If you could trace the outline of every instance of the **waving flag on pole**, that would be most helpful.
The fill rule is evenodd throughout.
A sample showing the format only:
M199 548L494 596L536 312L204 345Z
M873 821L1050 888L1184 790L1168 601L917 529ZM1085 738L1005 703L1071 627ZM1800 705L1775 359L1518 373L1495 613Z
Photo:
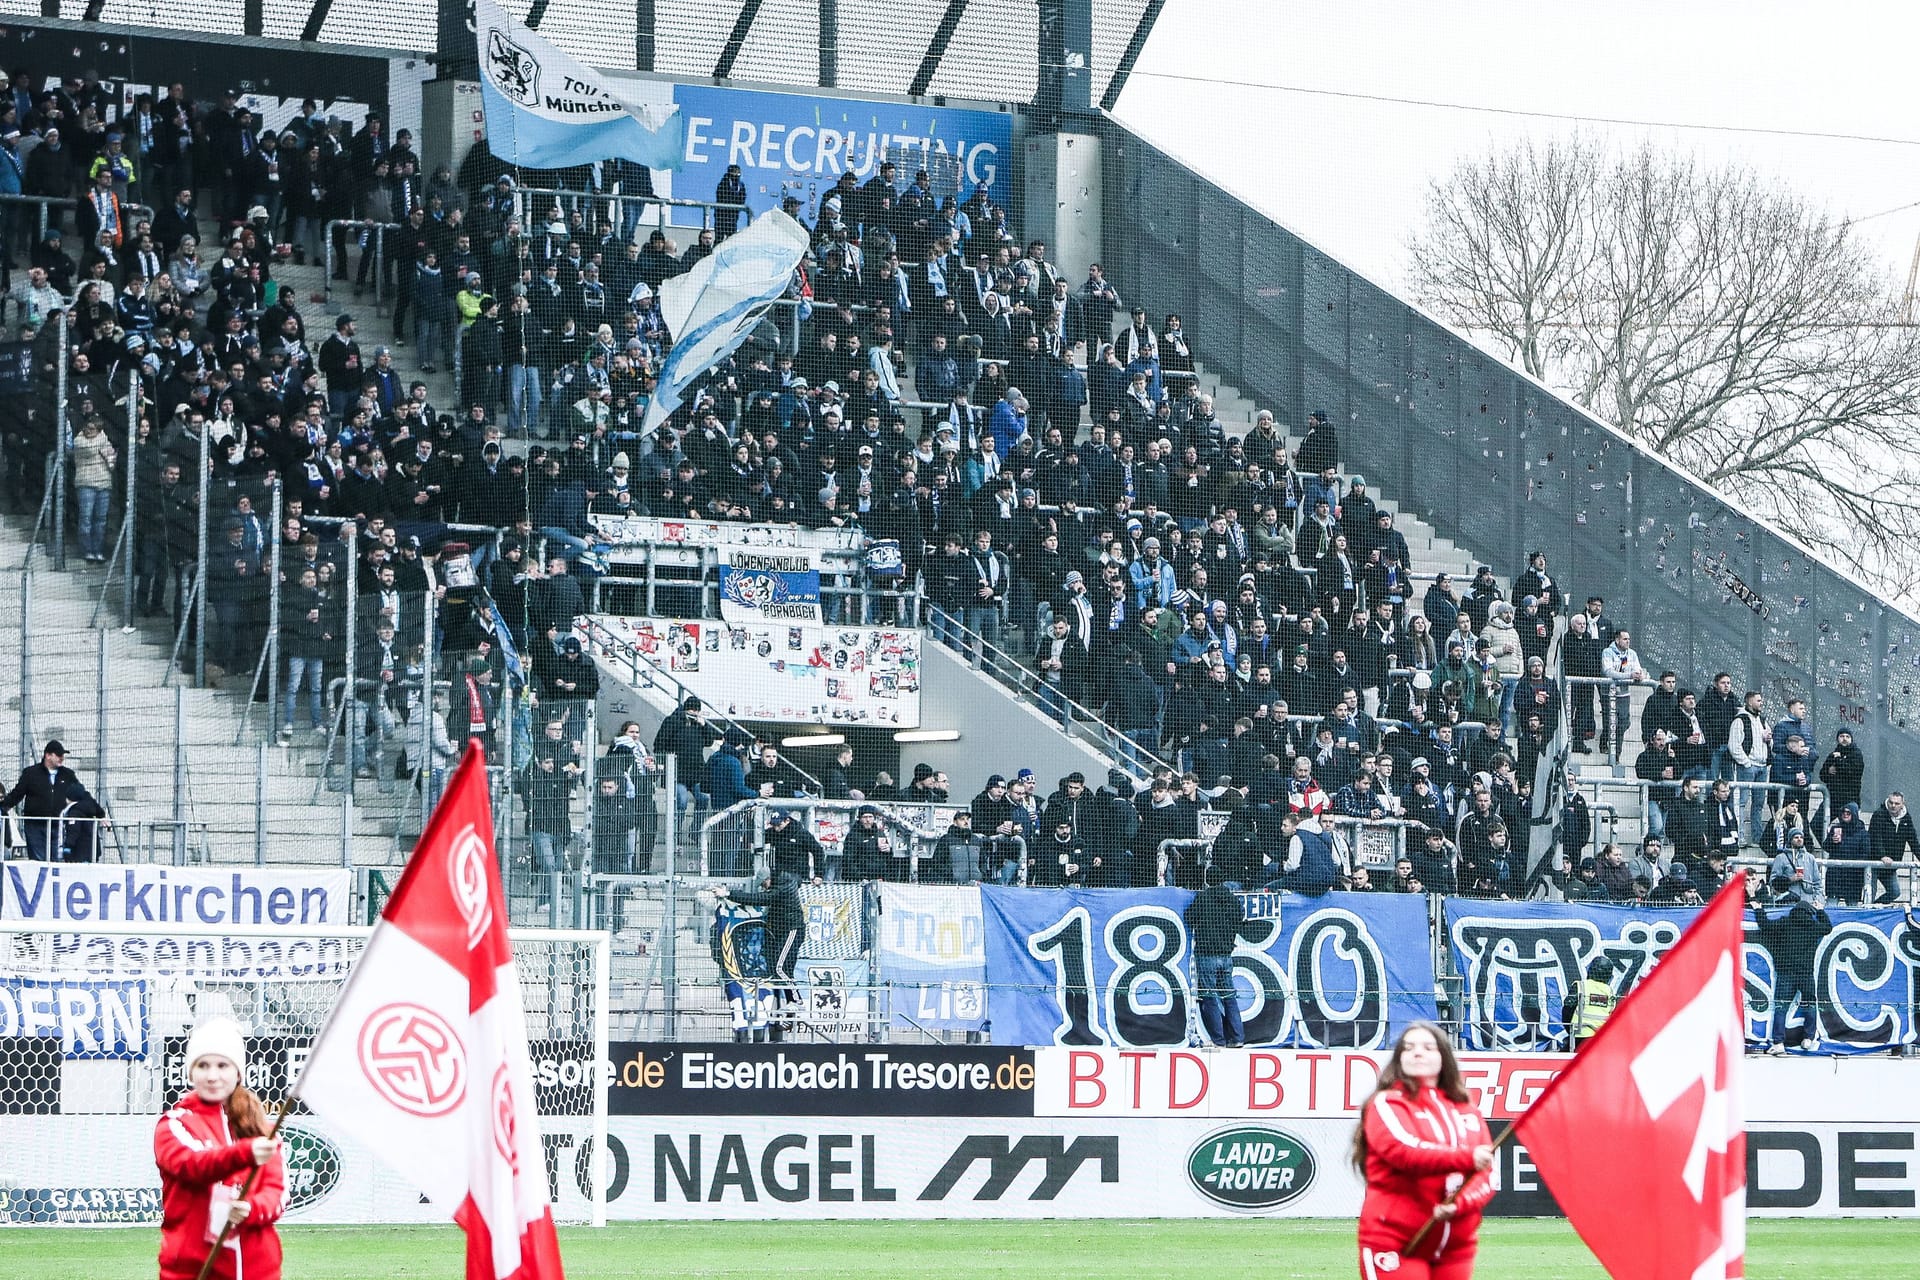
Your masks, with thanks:
M770 306L785 295L810 241L806 229L782 211L772 210L761 214L744 230L728 238L690 270L666 281L660 290L660 313L673 342L659 372L656 391L648 404L641 433L649 432L679 407L693 382L741 346Z
M676 105L641 102L534 31L512 18L497 0L476 0L474 10L482 98L490 146L495 155L529 167L554 168L618 158L635 161L654 169L673 170L682 165L685 147L685 118Z
M1616 1280L1727 1280L1744 1275L1746 1176L1743 1094L1742 926L1745 910L1745 876L1736 874L1651 973L1619 1005L1587 1046L1515 1124L1514 1130L1577 1231ZM1631 1171L1623 1174L1617 1153L1631 1152Z
M332 1127L363 1144L411 1181L467 1231L466 1280L562 1280L561 1262L547 1192L523 1009L507 932L507 911L496 858L485 762L477 743L471 741L296 1084L296 1093Z
M1553 884L1552 879L1541 873L1562 842L1568 764L1571 748L1570 701L1577 687L1584 694L1585 687L1569 686L1563 679L1558 686L1559 695L1549 745L1538 755L1531 796L1526 885L1530 895L1537 883ZM1560 671L1562 636L1555 636L1546 657L1546 670ZM1557 889L1547 895L1556 899L1561 896Z

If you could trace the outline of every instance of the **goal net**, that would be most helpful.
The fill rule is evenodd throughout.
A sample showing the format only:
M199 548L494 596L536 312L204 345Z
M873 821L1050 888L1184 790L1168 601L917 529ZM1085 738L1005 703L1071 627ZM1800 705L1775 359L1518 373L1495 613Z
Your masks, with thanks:
M158 1223L159 1183L152 1152L157 1118L186 1091L184 1050L190 1028L210 1016L231 1016L245 1031L245 1081L271 1110L286 1095L372 931L367 927L232 929L213 933L98 926L87 931L12 921L0 933L0 1223ZM597 1224L604 1222L606 1089L593 1064L607 1060L608 938L599 932L527 929L511 933L527 1021L549 1190L557 1220ZM289 1220L319 1223L439 1222L444 1215L364 1149L335 1134L297 1101L284 1121Z

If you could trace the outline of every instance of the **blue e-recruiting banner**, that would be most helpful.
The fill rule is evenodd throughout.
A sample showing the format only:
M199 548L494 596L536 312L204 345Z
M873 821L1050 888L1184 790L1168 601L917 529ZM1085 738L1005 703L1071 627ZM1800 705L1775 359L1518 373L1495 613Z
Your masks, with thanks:
M680 198L711 199L729 164L740 164L751 210L757 213L778 207L784 195L796 195L809 222L817 215L817 203L847 170L864 182L891 152L902 157L896 183L904 189L923 161L933 177L935 198L957 191L963 202L977 184L985 184L994 202L1005 207L1011 199L1012 116L1005 113L683 84L673 90L686 130L683 164L673 179L673 193Z
M1699 909L1656 909L1631 906L1486 901L1451 898L1444 903L1448 941L1465 989L1464 1041L1469 1048L1502 1051L1566 1048L1560 1006L1596 955L1604 954L1615 963L1615 990L1624 994L1638 984L1698 915ZM1830 1052L1873 1052L1915 1042L1920 1013L1920 939L1899 911L1829 909L1833 929L1820 940L1812 958L1813 1001L1817 1004L1823 1050ZM1768 1042L1779 967L1768 935L1749 912L1746 923L1744 977L1748 1041ZM1796 1022L1808 1015L1803 998L1789 1016Z
M140 981L113 981L0 977L0 1037L59 1037L63 1056L70 1059L144 1059L148 1052L150 1017L147 983Z
M981 888L990 1035L996 1044L1158 1046L1186 1044L1198 1021L1191 947L1182 912L1195 895L1179 889L1041 890L985 887ZM1386 1047L1408 1021L1436 1018L1435 983L1424 896L1334 893L1316 897L1264 892L1241 895L1248 919L1234 957L1235 984L1248 1044L1367 1049Z

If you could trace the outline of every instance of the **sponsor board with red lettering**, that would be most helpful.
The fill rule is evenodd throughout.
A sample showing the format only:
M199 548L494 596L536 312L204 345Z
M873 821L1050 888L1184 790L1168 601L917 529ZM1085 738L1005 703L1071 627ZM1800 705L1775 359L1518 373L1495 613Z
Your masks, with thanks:
M1377 1081L1385 1053L1347 1050L1216 1050L1194 1049L1128 1050L1105 1048L1048 1047L1035 1050L1035 1115L1043 1116L1262 1118L1339 1118L1355 1116ZM1571 1059L1563 1055L1504 1055L1461 1058L1463 1080L1488 1120L1515 1119Z

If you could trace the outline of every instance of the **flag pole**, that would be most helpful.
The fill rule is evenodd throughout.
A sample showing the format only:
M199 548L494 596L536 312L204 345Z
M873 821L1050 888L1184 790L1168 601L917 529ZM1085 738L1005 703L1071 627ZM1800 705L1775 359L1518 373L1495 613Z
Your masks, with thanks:
M1709 908L1723 896L1733 894L1745 901L1748 883L1746 871L1742 870L1734 873L1708 904ZM1612 1030L1621 1007L1639 993L1638 988L1622 997L1612 1016L1598 1030L1585 1048L1589 1048ZM1505 1131L1490 1144L1495 1151L1515 1136L1527 1117L1523 1115L1514 1120ZM1574 1069L1570 1066L1553 1077L1530 1106L1538 1106ZM1430 1218L1414 1235L1403 1252L1410 1253L1418 1247L1437 1219ZM1462 1186L1446 1197L1440 1204L1453 1204L1467 1183L1463 1181Z
M1411 1255L1419 1246L1438 1219L1431 1216L1419 1229L1401 1252L1405 1255ZM1511 1123L1508 1128L1495 1138L1490 1145L1490 1149L1496 1152L1513 1137L1517 1129L1517 1125ZM1446 1196L1435 1208L1455 1204L1459 1195L1472 1180L1470 1176L1457 1188Z
M313 1057L310 1052L298 1075L276 1105L263 1138L276 1138L282 1121L299 1095ZM211 1251L199 1270L196 1280L208 1280L234 1225L230 1220L222 1228ZM472 763L479 751L478 742L470 738L460 764L449 779L449 792L454 778ZM251 1193L264 1166L256 1163L242 1186L239 1199L245 1200ZM339 998L343 1000L352 989L360 971L358 965L349 975ZM314 1039L314 1049L323 1041L332 1020L331 1015ZM403 885L412 868L411 861L402 877ZM427 830L432 827L432 815L428 815ZM480 767L484 769L484 756L480 756Z
M208 1280L217 1260L236 1224L230 1218L222 1227L209 1254L202 1264L196 1280ZM267 1131L261 1136L270 1139L276 1139L280 1125L296 1097L296 1089L290 1089L278 1102L269 1121ZM256 1161L243 1184L238 1199L244 1201L250 1196L265 1165Z

